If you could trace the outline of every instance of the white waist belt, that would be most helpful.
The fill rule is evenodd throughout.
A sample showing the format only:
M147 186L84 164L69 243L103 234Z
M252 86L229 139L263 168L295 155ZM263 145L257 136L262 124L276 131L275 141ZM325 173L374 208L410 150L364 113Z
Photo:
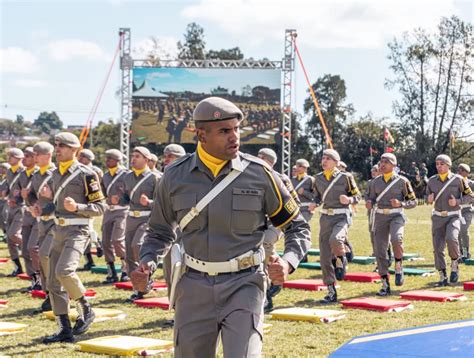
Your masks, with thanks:
M195 270L206 273L212 276L221 273L239 272L240 271L255 266L259 265L264 262L265 256L264 249L262 247L257 251L249 251L239 256L228 261L220 262L207 262L196 259L185 253L184 256L184 261L185 265Z
M110 211L123 210L128 210L129 208L129 206L112 205L107 205L107 209Z
M63 226L82 225L89 225L91 222L91 220L87 218L54 218L55 224L59 226Z
M433 210L432 213L432 215L443 217L447 217L456 215L458 216L460 215L460 211L439 211Z
M145 217L150 216L151 212L152 211L140 211L136 210L134 211L129 211L128 215L134 217L138 218L139 217Z
M349 208L338 208L336 209L330 208L326 209L321 209L321 213L327 215L331 216L341 214L351 214L351 212Z
M403 208L396 208L388 209L390 208L383 209L379 209L379 207L376 211L376 213L385 215L389 215L395 213L402 213L404 211Z
M461 207L459 208L463 209L466 208L471 208L471 204L463 204L459 206Z
M300 207L308 207L314 203L311 202L303 202L305 203L301 203Z

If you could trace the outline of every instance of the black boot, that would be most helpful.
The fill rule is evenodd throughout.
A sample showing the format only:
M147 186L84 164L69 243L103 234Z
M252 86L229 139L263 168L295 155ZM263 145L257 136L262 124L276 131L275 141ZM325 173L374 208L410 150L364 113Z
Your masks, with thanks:
M80 271L90 271L92 267L94 267L96 266L93 260L92 255L91 253L86 253L85 256L87 261L86 263Z
M52 308L50 298L48 292L47 293L45 300L42 302L41 307L41 311L44 312L52 311Z
M15 269L13 270L11 274L8 275L8 277L15 277L20 274L24 273L21 263L19 258L15 259L13 261L15 265Z
M391 294L390 285L388 275L384 275L383 277L382 275L382 287L380 290L376 295L379 296L383 297L388 296Z
M440 279L436 284L435 282L435 287L443 287L448 286L448 281L446 271L445 269L439 271Z
M327 285L328 289L328 293L323 299L319 301L322 304L330 304L337 303L337 292L335 287L335 283Z
M81 299L76 300L76 308L78 313L78 317L75 324L73 328L73 335L79 335L85 333L89 328L95 318L95 315L93 311L91 306L84 297L79 298Z
M346 256L339 256L334 260L333 261L333 267L334 265L336 279L339 281L343 280L345 276L347 265L347 260Z
M108 268L108 274L105 280L105 281L101 282L104 284L109 284L114 283L119 281L115 267L115 265L112 261L111 263L107 263Z
M387 250L388 262L388 266L390 267L393 261L392 249L390 245L389 246Z
M31 288L30 286L30 291L35 290L42 290L42 286L41 284L39 272L36 272L31 275L32 281Z
M402 286L404 282L404 276L402 264L402 260L400 259L395 259L395 282L396 286Z
M50 336L43 338L42 343L47 344L61 342L65 342L74 343L74 338L73 333L68 315L65 314L63 315L56 316L56 321L59 329L56 333Z
M126 299L125 303L133 303L135 300L144 298L144 293L138 291L134 291L134 292L130 297Z
M345 254L348 262L352 262L354 257L354 253L353 246L349 241L347 238L344 244L345 244L346 253Z
M459 276L459 266L457 258L456 260L452 260L451 266L450 281L451 283L455 283L458 282Z
M271 284L269 288L267 289L266 294L266 299L264 307L264 312L267 313L271 312L273 309L273 297L274 297L281 291L282 287L281 285L275 285Z

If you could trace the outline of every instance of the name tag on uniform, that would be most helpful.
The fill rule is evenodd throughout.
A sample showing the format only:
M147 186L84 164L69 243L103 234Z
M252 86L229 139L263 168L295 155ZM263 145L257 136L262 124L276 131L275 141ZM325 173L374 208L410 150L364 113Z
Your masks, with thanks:
M237 188L233 188L233 194L238 195L247 195L262 196L263 194L263 190L257 189L249 189Z

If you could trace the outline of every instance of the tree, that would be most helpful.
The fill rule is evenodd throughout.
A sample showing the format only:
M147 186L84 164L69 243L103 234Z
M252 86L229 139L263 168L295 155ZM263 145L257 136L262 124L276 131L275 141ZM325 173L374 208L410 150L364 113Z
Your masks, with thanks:
M24 124L24 117L21 115L16 115L16 124L20 125L20 126Z
M178 58L181 59L205 60L205 51L204 30L201 26L194 22L193 23L188 24L184 36L184 43L178 42L177 46L179 51Z
M453 132L459 132L462 127L472 123L474 100L469 92L473 79L473 65L472 61L473 31L472 24L465 23L455 16L448 18L442 18L436 33L430 34L422 29L417 29L410 33L405 33L401 39L396 39L388 44L390 52L388 58L391 62L390 68L393 72L394 77L386 80L386 84L389 89L398 89L401 98L394 102L394 110L396 117L400 119L405 133L415 139L413 152L415 160L431 160L438 154L447 151Z
M46 112L41 112L37 119L35 119L33 125L37 128L43 133L48 133L48 134L53 130L60 130L63 128L63 124L58 115L54 111L50 113Z
M231 60L241 60L244 58L244 54L241 51L239 47L233 47L235 48L226 49L222 49L218 51L214 50L209 50L206 55L206 58L209 59Z

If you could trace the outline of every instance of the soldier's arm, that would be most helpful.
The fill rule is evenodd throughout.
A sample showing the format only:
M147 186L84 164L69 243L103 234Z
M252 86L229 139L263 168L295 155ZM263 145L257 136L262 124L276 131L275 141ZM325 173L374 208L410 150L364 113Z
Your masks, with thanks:
M104 211L104 204L103 202L104 196L101 189L99 179L97 173L83 173L83 179L85 187L85 195L87 203L77 203L77 212L83 216L88 217L94 217L98 216L103 215Z
M297 268L299 263L306 254L311 245L311 236L309 224L304 219L300 212L297 204L276 173L262 166L268 178L269 189L265 194L265 203L266 213L274 226L284 232L285 242L284 254L282 258L289 263L293 271Z
M164 257L169 250L173 242L176 238L177 219L175 213L172 209L170 194L167 177L165 176L160 181L154 193L154 203L150 217L148 228L140 252L140 262L147 264L151 262L154 266L151 271L155 270L158 264L158 259Z
M474 203L474 195L472 190L466 178L462 178L460 181L460 187L462 194L461 198L456 200L458 200L458 205L461 205L470 204Z
M404 181L403 188L404 201L402 202L401 203L403 208L410 209L416 207L417 203L416 196L409 180L407 180L401 179Z
M151 199L149 199L149 205L151 209L153 208L154 204L154 199L156 194L157 188L161 179L162 175L157 175L159 174L155 175L154 174L155 179L155 183L153 193L153 198Z
M322 204L322 195L318 188L316 184L316 177L313 184L313 188L314 200L315 204L318 206Z
M38 200L38 196L33 187L33 185L31 185L27 197L25 201L28 206L32 206L35 205Z
M352 174L347 174L346 178L347 182L347 193L350 198L351 198L351 203L349 204L355 204L359 203L361 199L361 195L354 178Z

